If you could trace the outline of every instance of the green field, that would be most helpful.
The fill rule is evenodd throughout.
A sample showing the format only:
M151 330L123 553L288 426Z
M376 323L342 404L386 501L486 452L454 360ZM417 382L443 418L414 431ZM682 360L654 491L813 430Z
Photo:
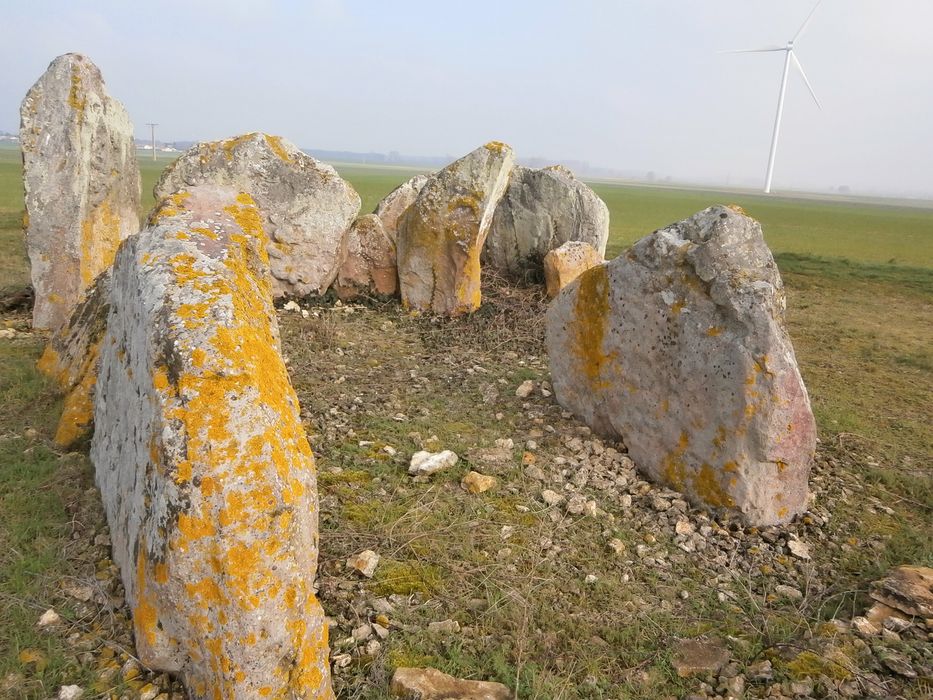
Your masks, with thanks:
M768 242L774 250L788 290L788 323L819 426L822 449L850 457L843 462L873 494L891 506L895 515L875 532L875 520L865 519L858 536L884 538L886 559L873 562L856 557L850 566L868 576L899 560L933 564L930 525L933 508L933 427L929 418L933 397L933 208L772 197L750 194L595 183L594 188L609 205L611 216L610 256L645 234L715 203L736 203L761 222ZM21 332L15 339L0 339L0 399L5 407L0 417L0 630L0 679L21 677L30 697L53 697L60 682L90 682L94 670L75 666L72 652L61 639L39 633L34 622L52 603L65 618L73 621L79 613L63 604L55 583L65 576L74 505L94 482L86 454L60 454L50 442L61 406L52 388L34 371L35 362L44 345L44 336L29 333L27 309L5 312L0 324ZM17 149L0 149L0 286L6 293L28 285L28 268L23 244L21 166ZM417 171L407 169L337 164L338 169L361 193L364 213L372 210L383 195ZM167 159L156 161L140 160L143 183L143 213L152 205L151 189ZM26 664L18 656L23 649L40 650L48 665Z

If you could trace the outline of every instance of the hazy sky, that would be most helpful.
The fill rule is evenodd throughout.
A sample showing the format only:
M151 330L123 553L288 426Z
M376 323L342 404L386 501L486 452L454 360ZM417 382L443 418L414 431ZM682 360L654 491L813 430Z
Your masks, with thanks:
M126 104L139 136L148 136L147 121L159 122L157 137L168 141L214 139L256 130L279 134L308 148L459 156L491 138L506 141L521 155L587 161L592 165L687 180L756 185L763 181L784 54L717 54L721 50L781 44L793 36L813 5L813 0L645 0L489 1L235 0L95 1L0 0L0 20L5 30L0 49L0 130L17 130L20 99L56 55L71 51L85 53L100 66L112 94ZM816 108L799 76L791 73L774 187L826 189L847 184L855 190L933 196L933 0L824 0L795 49L824 107Z

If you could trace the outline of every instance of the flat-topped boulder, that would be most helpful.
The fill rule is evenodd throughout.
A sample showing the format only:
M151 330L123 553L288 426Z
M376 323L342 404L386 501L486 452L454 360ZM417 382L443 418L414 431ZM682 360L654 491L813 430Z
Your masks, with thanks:
M276 297L323 294L334 281L347 253L347 237L350 226L359 213L361 201L353 187L339 176L334 168L307 155L283 138L260 133L251 133L221 141L201 143L189 150L168 167L153 190L156 198L161 199L177 191L204 184L227 186L252 195L260 210L264 229L268 235L270 265L273 278L273 292Z
M111 265L120 241L139 230L140 181L133 126L123 106L109 95L98 67L81 54L66 54L55 59L28 92L21 106L20 142L22 147L26 214L25 233L35 297L33 327L54 330L68 321L73 311L95 279Z
M298 401L281 355L262 214L250 196L231 188L200 186L165 198L151 216L148 228L122 245L113 268L111 304L101 349L91 453L110 528L114 562L119 566L133 620L137 654L143 666L179 675L191 698L331 698L326 620L313 591L318 545L315 463L300 421Z
M540 169L534 169L518 166L512 171L508 187L496 210L482 256L482 263L505 273L514 274L529 270L538 271L545 255L568 241L578 241L588 243L603 257L609 234L609 212L606 205L591 188L576 178L569 169L558 165Z
M604 262L603 255L590 244L582 241L568 241L546 254L543 261L543 267L547 293L550 298L554 298L561 290L587 270Z
M651 234L614 260L586 271L559 294L546 312L546 345L556 399L599 433L623 440L635 464L652 479L678 489L700 506L738 510L750 524L786 523L807 508L809 473L816 441L815 423L784 320L785 296L782 281L757 222L726 207L714 207Z
M480 278L480 255L488 233L494 211L506 188L514 157L511 147L498 142L490 142L451 164L429 178L415 201L405 212L400 220L397 246L399 279L403 305L411 310L449 316L472 312L479 308L481 301Z
M348 234L347 255L339 270L334 289L339 299L346 300L363 295L376 295L383 296L394 295L398 288L398 279L395 244L386 234L381 220L375 213L359 217L353 224Z

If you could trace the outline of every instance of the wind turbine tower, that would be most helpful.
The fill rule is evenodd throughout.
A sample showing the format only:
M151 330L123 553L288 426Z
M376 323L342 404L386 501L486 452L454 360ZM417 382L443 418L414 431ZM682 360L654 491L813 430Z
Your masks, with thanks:
M817 106L821 110L821 105L801 65L794 52L794 44L804 32L822 1L818 0L803 24L794 36L783 46L771 46L760 48L744 50L728 51L723 53L785 52L785 57L775 120L767 169L764 192L770 194L772 185L773 173L783 111L789 71L791 64L798 70Z

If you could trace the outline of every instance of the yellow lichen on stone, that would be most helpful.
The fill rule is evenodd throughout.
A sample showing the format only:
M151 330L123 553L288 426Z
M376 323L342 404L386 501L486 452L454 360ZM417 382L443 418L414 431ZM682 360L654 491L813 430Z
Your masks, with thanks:
M99 352L99 341L89 348L84 375L81 380L70 392L65 398L62 414L59 421L54 439L55 444L61 447L67 447L72 445L87 434L93 421L93 392L97 379L97 359Z
M72 66L71 73L71 82L68 100L68 104L78 113L79 119L79 123L83 123L86 104L86 97L83 93L82 88L82 80L77 66Z
M267 143L272 151L283 161L287 163L292 162L292 158L283 145L281 137L269 135L264 135Z
M608 277L608 268L604 265L598 265L582 273L579 278L579 286L575 300L574 315L575 320L571 351L578 362L591 390L606 388L608 380L602 375L606 365L615 357L614 353L605 354L603 344L610 307L610 285Z
M109 200L105 200L94 209L82 224L80 272L83 288L87 288L99 274L111 266L121 241L121 221L113 210Z
M252 139L256 134L256 132L252 132L245 134L222 141L220 145L228 161L232 161L234 156L235 149L240 145Z

